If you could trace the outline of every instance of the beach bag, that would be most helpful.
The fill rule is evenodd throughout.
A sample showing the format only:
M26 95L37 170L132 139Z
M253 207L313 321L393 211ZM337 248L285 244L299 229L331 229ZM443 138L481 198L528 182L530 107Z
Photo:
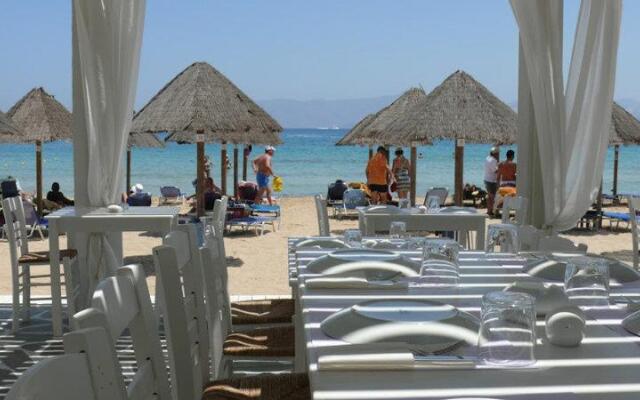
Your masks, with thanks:
M281 177L277 176L275 176L273 180L273 188L274 192L281 192L283 189L283 180Z

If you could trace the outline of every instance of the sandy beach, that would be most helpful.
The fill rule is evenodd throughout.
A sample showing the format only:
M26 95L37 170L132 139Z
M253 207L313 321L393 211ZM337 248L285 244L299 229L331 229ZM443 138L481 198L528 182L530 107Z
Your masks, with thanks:
M290 293L287 282L286 266L287 258L287 237L294 236L314 235L318 234L313 198L309 197L280 198L282 209L282 223L278 232L271 232L268 228L263 236L257 236L251 231L246 233L236 229L225 237L229 269L231 295L285 295ZM591 253L611 255L629 263L631 262L631 233L627 230L613 230L605 229L597 233L590 231L574 230L564 236L577 242L587 244ZM160 243L160 238L141 233L124 233L124 254L126 263L142 262L151 266L151 249ZM1 240L0 245L0 295L11 295L11 275L9 263L9 249L6 240ZM332 218L330 222L332 234L340 234L345 229L357 227L357 219L336 220ZM48 250L48 241L35 238L29 242L30 250ZM33 292L39 294L47 293L39 288ZM61 246L67 245L65 239L61 237ZM491 219L488 223L499 223L498 219ZM149 283L153 286L155 279L150 278Z

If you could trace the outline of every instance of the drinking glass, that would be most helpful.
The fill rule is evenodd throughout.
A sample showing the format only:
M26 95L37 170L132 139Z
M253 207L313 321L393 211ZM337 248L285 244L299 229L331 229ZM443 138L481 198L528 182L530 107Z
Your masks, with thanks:
M493 224L488 227L488 236L485 248L485 253L496 253L517 254L520 249L520 244L518 234L518 228L516 225L508 224Z
M482 300L481 315L481 326L478 341L478 353L481 360L486 364L490 365L516 367L529 365L535 363L536 323L535 301L532 296L523 293L513 292L494 291L484 295Z
M409 199L400 199L399 202L399 208L404 209L409 208L410 203Z
M427 212L430 213L437 213L439 210L441 205L440 202L440 198L437 196L429 196L427 199Z
M457 264L443 259L429 259L422 262L419 277L415 278L410 282L410 286L416 287L433 286L457 286L459 282L459 268Z
M459 252L461 247L459 243L451 239L426 239L423 243L423 250L422 259L423 263L429 260L442 260L450 262L457 265L459 261Z
M345 242L349 247L356 248L362 247L362 234L360 230L356 229L348 229L344 231L344 240Z
M600 306L609 304L609 266L607 261L603 259L582 257L575 257L567 261L565 272L565 292L570 301L575 304L581 306Z
M389 234L391 239L398 239L402 238L406 236L406 223L401 221L393 221L390 225Z

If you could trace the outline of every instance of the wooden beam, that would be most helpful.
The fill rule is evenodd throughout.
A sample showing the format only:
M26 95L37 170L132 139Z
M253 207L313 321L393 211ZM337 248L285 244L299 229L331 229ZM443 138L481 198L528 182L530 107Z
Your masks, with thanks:
M223 195L227 195L227 147L226 142L222 142L221 147L221 166L220 164L221 172L221 188Z
M131 148L127 146L126 165L126 188L125 193L129 193L128 192L131 186L131 167L132 155Z
M372 146L369 146L368 153L368 159L370 160L373 156L373 150Z
M614 200L617 195L618 191L618 179L619 157L619 148L620 146L616 144L614 147L614 157L613 178L613 183L612 194L614 198Z
M411 162L410 169L410 201L412 207L416 205L416 190L417 184L416 180L417 172L416 174L417 168L417 150L415 146L412 146L410 152L410 164Z
M42 194L42 143L39 139L36 142L36 198L37 212L40 217L43 215Z
M205 177L204 168L205 148L204 143L204 130L198 130L196 135L197 147L197 175L196 198L197 205L196 206L197 216L200 217L204 215L204 181Z
M248 157L249 159L248 152L248 147L249 146L245 145L243 147L243 155L242 178L245 182L247 179L247 171Z
M463 185L464 154L464 139L457 139L455 143L455 173L454 188L455 192L454 199L455 205L462 206L463 202L463 195L462 191Z
M238 171L238 146L234 144L233 153L233 171L234 171L233 175L234 189L233 187L234 198L238 198L238 187L239 179L238 181L239 176Z

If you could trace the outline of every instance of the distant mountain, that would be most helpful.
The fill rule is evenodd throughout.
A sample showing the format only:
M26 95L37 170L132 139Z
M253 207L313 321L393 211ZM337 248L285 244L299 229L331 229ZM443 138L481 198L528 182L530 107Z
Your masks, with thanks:
M285 128L350 128L368 114L377 111L391 103L397 96L380 96L382 97L356 99L326 100L320 99L303 101L299 100L275 99L258 101L259 104Z

